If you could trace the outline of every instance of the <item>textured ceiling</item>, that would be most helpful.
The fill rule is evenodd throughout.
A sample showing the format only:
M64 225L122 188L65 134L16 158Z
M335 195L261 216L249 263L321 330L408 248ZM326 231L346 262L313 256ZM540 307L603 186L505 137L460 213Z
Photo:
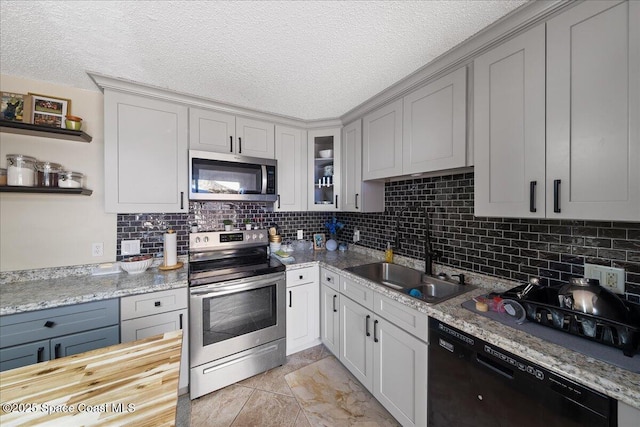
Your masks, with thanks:
M96 1L16 1L0 0L0 72L82 88L98 90L84 71L93 71L228 103L306 120L338 117L410 74L519 6L527 0L480 1L476 0L423 1Z

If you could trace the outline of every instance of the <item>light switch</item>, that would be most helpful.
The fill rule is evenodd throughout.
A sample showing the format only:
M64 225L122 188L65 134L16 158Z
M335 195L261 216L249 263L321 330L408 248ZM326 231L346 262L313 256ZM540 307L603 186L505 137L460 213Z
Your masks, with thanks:
M140 254L140 240L122 240L121 243L121 255L135 255Z

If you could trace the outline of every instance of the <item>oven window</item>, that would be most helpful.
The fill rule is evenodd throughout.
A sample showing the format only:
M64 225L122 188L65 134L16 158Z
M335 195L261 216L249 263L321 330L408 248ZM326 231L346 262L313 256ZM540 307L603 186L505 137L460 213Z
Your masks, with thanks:
M237 163L213 160L201 159L192 159L193 176L192 177L192 192L197 193L236 194L260 194L262 191L262 170L261 165Z
M266 287L203 299L203 346L205 346L270 327L276 325L277 321L276 296L276 284Z

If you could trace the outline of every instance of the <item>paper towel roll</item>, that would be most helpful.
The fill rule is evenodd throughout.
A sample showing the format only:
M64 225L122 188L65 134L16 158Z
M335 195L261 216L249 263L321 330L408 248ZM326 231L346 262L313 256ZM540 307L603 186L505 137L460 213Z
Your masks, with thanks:
M177 264L177 235L174 230L167 230L167 233L164 234L164 266L173 266Z

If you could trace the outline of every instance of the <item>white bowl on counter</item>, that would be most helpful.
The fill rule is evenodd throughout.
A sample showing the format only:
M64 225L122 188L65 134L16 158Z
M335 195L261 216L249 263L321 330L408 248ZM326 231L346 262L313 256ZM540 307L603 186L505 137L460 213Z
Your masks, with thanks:
M130 274L138 274L142 273L148 269L151 265L153 261L153 257L150 255L144 255L142 256L137 256L125 259L121 261L120 265L121 269L125 271Z

